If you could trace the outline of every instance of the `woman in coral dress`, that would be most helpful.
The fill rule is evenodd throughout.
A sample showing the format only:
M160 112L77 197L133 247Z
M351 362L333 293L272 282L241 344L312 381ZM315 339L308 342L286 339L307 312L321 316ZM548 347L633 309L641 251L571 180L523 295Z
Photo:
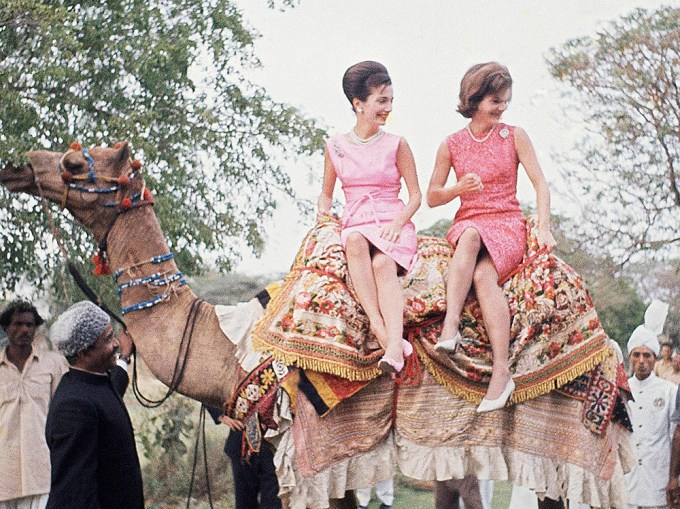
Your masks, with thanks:
M324 179L318 202L319 214L327 214L331 209L336 178L340 180L346 201L341 223L341 241L346 254L348 270L358 300L370 320L370 329L386 352L378 365L383 372L400 372L404 363L404 355L409 355L412 350L411 345L402 339L404 298L398 275L409 270L415 261L417 242L414 225L410 220L420 205L421 199L413 155L405 139L385 132L381 129L392 109L393 91L390 78L385 67L377 62L365 61L350 67L343 77L343 89L356 115L356 124L349 133L332 136L326 143ZM403 178L410 197L405 205L398 197Z
M436 350L453 352L461 339L459 328L461 310L470 288L474 286L493 351L492 375L486 395L477 412L491 411L503 407L514 390L514 383L509 370L508 353L510 334L510 315L508 305L499 283L521 262L525 249L525 220L516 197L517 174L519 162L523 166L536 191L539 245L551 249L556 244L550 229L550 192L531 142L523 129L500 123L501 117L511 98L512 78L505 67L495 62L473 65L462 78L458 111L471 121L467 127L447 137L440 146L427 194L429 206L439 206L460 197L460 205L446 239L456 247L447 274L447 311ZM457 181L451 186L445 185L452 167Z

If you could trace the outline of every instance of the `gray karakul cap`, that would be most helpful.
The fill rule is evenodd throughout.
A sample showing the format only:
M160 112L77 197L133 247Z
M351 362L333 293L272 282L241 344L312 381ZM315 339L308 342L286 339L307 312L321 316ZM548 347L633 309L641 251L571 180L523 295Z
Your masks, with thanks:
M105 331L111 321L109 317L101 308L89 301L82 301L73 305L60 315L50 329L50 340L64 356L69 357L93 345L96 341Z

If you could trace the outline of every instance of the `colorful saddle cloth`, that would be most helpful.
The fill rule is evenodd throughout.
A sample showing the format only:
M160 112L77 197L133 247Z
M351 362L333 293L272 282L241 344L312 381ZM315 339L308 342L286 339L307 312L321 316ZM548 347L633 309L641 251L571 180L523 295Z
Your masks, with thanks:
M354 297L339 236L340 227L336 219L318 222L307 235L279 292L253 330L253 345L285 364L341 377L355 382L368 381L381 375L376 365L383 353L369 332L368 319ZM510 402L517 403L540 395L562 386L593 369L612 354L607 337L598 319L591 299L580 276L557 256L539 249L533 232L534 220L527 220L527 252L516 272L503 285L512 316L510 352L511 369L517 386ZM462 343L454 355L436 353L433 348L439 336L445 305L445 275L453 249L443 238L418 237L418 261L410 272L401 278L405 296L405 330L418 355L407 359L407 364L422 363L433 377L453 393L473 403L478 403L484 395L491 372L492 353L478 303L473 296L468 297L462 315L461 327ZM616 367L603 374L613 385L613 397L618 396Z

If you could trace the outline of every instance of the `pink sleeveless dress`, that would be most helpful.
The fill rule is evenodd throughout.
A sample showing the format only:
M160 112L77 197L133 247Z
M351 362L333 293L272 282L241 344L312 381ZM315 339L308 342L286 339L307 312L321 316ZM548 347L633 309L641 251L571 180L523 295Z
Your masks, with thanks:
M483 184L483 191L476 193L471 193L461 196L461 205L456 214L446 238L454 247L463 231L469 228L477 230L495 266L501 282L521 262L526 248L525 218L520 208L516 195L517 179L519 160L516 152L514 140L514 127L499 123L489 138L481 143L472 139L466 128L449 136L446 140L456 177L460 180L466 173L475 173L480 176Z
M343 134L336 134L327 141L326 146L337 175L342 185L346 203L341 220L341 241L344 249L349 233L359 232L374 246L394 260L405 271L410 270L417 256L417 239L414 225L410 221L403 226L398 242L393 243L379 237L379 228L390 222L405 206L398 196L401 186L401 175L396 165L396 156L401 137L385 132L377 141L366 145L357 145L351 142Z

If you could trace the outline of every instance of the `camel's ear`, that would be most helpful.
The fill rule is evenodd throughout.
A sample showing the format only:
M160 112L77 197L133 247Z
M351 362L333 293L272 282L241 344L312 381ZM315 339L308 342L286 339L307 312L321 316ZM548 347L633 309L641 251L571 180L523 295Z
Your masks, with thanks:
M116 158L116 166L123 163L127 163L130 158L130 149L129 144L126 139L125 141L118 142L114 145L114 149L116 149L115 160Z

